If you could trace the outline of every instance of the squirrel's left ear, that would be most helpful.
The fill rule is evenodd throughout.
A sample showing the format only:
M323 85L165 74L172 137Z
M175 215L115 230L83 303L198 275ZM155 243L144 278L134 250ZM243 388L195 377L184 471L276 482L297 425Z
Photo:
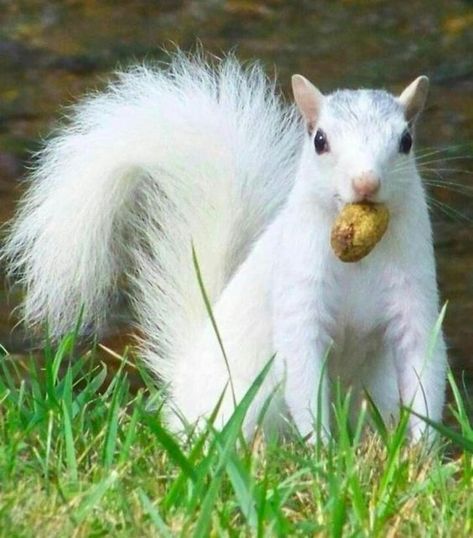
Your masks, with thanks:
M307 124L309 132L312 132L317 122L324 98L323 94L308 80L301 75L296 74L292 76L292 88L295 101Z
M404 108L406 120L411 123L415 121L423 109L425 104L429 88L429 79L425 76L421 76L416 79L408 86L405 89L398 98L398 100Z

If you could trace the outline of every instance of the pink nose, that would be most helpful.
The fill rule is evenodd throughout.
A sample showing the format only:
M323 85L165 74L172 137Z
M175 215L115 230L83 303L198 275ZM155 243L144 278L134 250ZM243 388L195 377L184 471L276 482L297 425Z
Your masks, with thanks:
M364 173L353 179L352 184L353 184L353 188L356 194L364 199L369 198L373 196L379 191L380 187L380 179L374 172L370 171Z

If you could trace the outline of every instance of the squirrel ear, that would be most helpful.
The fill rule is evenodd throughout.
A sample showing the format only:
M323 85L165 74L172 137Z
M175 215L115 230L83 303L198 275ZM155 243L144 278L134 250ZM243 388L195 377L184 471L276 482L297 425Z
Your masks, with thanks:
M405 117L408 122L414 122L423 109L426 101L429 87L429 79L425 76L420 76L409 85L405 89L398 98L398 100L404 108Z
M313 130L317 122L324 97L323 95L311 82L301 75L296 74L292 76L292 88L295 101L307 124L310 133Z

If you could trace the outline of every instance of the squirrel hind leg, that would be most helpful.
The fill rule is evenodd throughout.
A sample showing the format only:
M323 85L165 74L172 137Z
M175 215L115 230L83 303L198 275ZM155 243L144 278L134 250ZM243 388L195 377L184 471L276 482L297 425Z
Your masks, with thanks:
M219 366L213 370L199 367L190 369L185 373L185 385L182 384L183 379L180 374L176 374L175 378L178 384L170 383L169 403L166 408L166 422L170 430L178 434L187 431L201 431L208 427L209 422L213 416L213 427L217 430L222 430L234 414L235 409L251 386L251 380L233 379L233 390L226 374ZM279 399L273 395L272 386L269 379L263 383L247 410L242 426L242 431L246 440L250 441L258 430L263 429L272 431L276 429L274 425L279 414L277 410Z

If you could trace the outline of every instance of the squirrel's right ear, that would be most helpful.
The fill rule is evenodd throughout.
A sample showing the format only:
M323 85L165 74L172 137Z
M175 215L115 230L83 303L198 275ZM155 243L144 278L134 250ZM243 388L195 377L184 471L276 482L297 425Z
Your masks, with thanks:
M311 82L301 75L297 74L292 76L292 88L295 101L307 124L309 132L312 132L317 122L322 104L324 99L323 95Z

